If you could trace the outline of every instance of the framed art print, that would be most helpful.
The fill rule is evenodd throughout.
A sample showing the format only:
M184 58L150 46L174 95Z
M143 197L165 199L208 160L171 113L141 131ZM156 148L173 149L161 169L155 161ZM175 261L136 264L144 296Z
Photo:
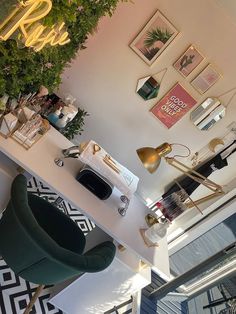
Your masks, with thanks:
M159 100L155 106L150 110L167 128L170 128L184 116L197 102L178 82L171 88L163 98Z
M203 56L192 44L179 58L173 65L173 66L182 76L187 77L204 59L204 57Z
M130 46L136 53L138 55L150 66L163 52L166 48L173 40L177 36L178 32L176 28L164 17L160 11L157 11L151 19L131 43Z
M217 82L221 76L220 73L217 72L211 64L208 64L191 82L191 85L201 94L203 94Z

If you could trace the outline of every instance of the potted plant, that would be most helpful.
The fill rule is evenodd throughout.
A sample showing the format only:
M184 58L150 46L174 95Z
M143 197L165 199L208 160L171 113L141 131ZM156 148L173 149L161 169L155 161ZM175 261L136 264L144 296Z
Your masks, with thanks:
M78 111L78 112L73 120L67 124L67 126L61 131L64 136L70 140L72 140L75 136L76 135L81 135L81 134L83 131L83 127L85 123L85 117L89 115L85 110L79 108Z

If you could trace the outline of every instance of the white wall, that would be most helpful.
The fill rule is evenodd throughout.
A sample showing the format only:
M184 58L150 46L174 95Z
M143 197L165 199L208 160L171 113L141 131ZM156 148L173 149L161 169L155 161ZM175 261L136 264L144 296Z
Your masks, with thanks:
M194 152L207 144L209 140L224 133L228 124L234 119L236 112L235 100L227 111L227 116L210 131L206 133L197 130L190 122L189 113L168 131L148 110L178 81L199 101L203 100L208 96L216 96L236 85L235 79L236 67L235 51L236 47L236 27L221 7L213 0L137 0L132 4L121 3L112 18L104 18L99 25L97 33L88 40L87 49L80 52L78 57L64 73L60 93L69 92L77 98L79 104L91 114L86 120L85 130L82 136L77 138L78 142L93 139L102 145L115 158L140 177L140 181L138 193L144 198L150 197L154 199L161 195L166 184L179 174L163 162L155 174L151 175L143 168L136 155L136 149L143 146L157 146L166 140L171 143L178 142L188 145ZM177 37L150 68L129 48L129 44L158 8L176 27L181 32ZM172 64L190 44L195 44L207 58L186 80L172 68ZM154 74L164 67L168 67L168 72L162 84L158 98L146 102L135 93L136 84L138 79L147 75ZM212 62L223 74L223 78L202 97L188 83L208 62ZM233 166L223 170L217 178L218 183L228 183L236 174ZM235 165L236 156L232 156L230 164ZM221 99L226 102L230 96Z
M214 0L225 10L226 14L230 15L236 25L236 2L233 0Z

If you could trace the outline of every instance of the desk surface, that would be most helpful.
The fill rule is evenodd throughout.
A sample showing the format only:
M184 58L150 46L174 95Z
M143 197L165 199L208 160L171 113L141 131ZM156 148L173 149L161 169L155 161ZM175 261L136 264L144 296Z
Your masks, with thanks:
M120 216L117 211L120 193L116 190L108 200L104 201L100 200L76 181L75 176L78 172L81 166L80 162L76 159L66 159L64 167L60 168L54 164L54 159L61 156L61 150L72 146L72 143L52 127L47 134L35 145L31 149L27 151L12 139L6 139L0 138L0 150L6 155L38 179L47 185L64 199L93 221L97 225L114 238L118 242L123 245L137 255L144 261L156 268L160 275L169 277L169 258L166 238L160 240L158 248L150 248L146 247L139 232L139 228L146 228L144 217L148 209L135 195L131 200L127 213L125 217Z

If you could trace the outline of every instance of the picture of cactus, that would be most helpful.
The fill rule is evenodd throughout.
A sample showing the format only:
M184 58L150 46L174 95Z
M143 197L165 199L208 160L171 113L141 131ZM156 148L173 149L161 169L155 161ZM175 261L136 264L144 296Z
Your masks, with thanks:
M173 67L185 77L187 77L204 59L204 58L200 52L192 45L178 58L178 60L174 63Z
M176 36L178 32L174 26L162 15L160 11L157 11L155 14L147 24L133 41L130 46L147 64L151 65L163 52Z
M189 65L193 63L193 59L196 57L193 55L189 55L191 56L184 55L181 59L180 64L181 68L180 66L180 71L181 71Z

